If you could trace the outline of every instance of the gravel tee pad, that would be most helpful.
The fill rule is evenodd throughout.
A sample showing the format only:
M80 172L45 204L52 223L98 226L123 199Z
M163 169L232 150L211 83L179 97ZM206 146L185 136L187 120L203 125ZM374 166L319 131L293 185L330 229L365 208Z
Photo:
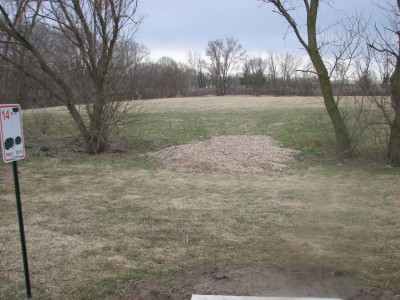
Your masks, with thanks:
M156 152L148 153L149 157L153 158L157 166L180 171L203 172L245 173L259 173L271 171L281 171L293 157L298 151L290 149L282 148L275 140L268 136L218 136L206 141L200 141L182 145L169 147Z

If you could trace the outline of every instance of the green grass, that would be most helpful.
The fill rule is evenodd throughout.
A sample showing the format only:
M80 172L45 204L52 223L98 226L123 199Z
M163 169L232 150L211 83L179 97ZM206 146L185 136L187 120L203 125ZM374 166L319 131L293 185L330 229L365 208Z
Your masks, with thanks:
M398 193L399 170L375 163L329 159L334 154L329 124L321 109L296 107L288 109L266 108L240 111L222 109L203 111L156 111L143 114L132 127L127 125L119 134L123 141L139 153L120 153L91 156L67 152L65 147L77 134L73 127L55 125L46 136L28 137L33 125L28 112L24 117L28 157L19 163L21 185L33 294L35 299L104 299L149 276L175 276L200 266L215 266L224 269L234 266L263 266L277 268L312 266L317 269L330 271L339 270L348 271L347 279L382 288L395 288L400 280L400 205ZM261 174L186 173L159 169L141 154L166 147L228 134L251 134L272 136L285 146L303 151L299 161L280 173ZM11 169L11 165L0 165L0 299L22 299L25 294ZM51 157L31 154L43 146L50 147ZM54 119L71 124L68 116L57 115Z
M266 135L271 136L281 142L283 146L301 150L306 153L332 153L331 149L333 137L330 133L330 125L322 109L298 109L294 110L285 110L239 111L173 112L148 114L132 128L125 128L121 135L131 143L135 149L143 152L154 151L167 147L196 140L204 140L219 135Z

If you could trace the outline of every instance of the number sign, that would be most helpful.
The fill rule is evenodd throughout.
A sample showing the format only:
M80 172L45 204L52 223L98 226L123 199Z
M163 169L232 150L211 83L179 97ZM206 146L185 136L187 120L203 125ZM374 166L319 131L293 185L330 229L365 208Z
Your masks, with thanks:
M3 161L7 163L10 162L20 160L25 158L25 154L24 141L22 128L21 107L17 104L12 104L8 105L0 105L0 137L3 157Z

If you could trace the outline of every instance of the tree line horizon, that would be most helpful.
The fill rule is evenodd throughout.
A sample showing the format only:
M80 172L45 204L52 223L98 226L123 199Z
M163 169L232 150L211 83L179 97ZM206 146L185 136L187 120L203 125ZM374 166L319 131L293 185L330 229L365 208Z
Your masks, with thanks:
M231 37L222 39L210 40L205 51L209 51L208 60L198 51L187 51L187 63L179 62L168 56L164 56L154 60L150 59L151 49L133 40L129 44L121 45L126 59L124 73L120 80L124 83L119 85L119 100L142 100L164 98L200 96L213 94L219 96L227 95L316 96L322 96L317 77L310 61L307 57L302 56L288 52L267 51L263 54L249 55L237 39ZM0 91L0 103L14 101L24 108L45 108L62 104L49 93L45 88L25 74L18 74L18 69L13 69L8 66L7 78L3 76L2 81L4 89ZM343 77L339 75L332 80L335 96L361 96L373 93L383 95L390 95L388 78L371 65L364 65L360 62L350 76ZM210 45L218 45L221 49L220 53L235 61L234 63L220 64L220 70L209 63L219 59L217 51L210 52ZM241 51L235 55L229 53L229 47ZM86 104L85 100L76 104ZM3 60L3 68L7 62Z

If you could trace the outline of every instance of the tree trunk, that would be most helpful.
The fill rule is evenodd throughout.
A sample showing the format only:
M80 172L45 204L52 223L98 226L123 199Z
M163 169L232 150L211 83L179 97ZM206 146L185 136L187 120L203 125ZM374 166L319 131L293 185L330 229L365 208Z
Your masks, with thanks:
M94 154L97 154L105 151L107 146L107 125L103 122L109 121L105 115L108 111L105 111L105 103L103 91L103 84L101 83L96 85L96 92L95 101L93 105L93 109L92 114L90 128L89 133L90 131L91 141L92 147Z
M400 167L400 114L396 112L396 118L393 122L390 127L390 135L388 145L387 158L389 162L390 165L394 167Z
M313 62L314 66L317 71L320 85L324 100L325 106L332 123L334 129L336 141L337 151L344 156L351 156L351 144L349 136L345 122L341 114L337 104L334 98L332 90L329 76L326 68L318 54L309 54Z
M66 106L71 115L78 127L79 132L82 134L83 143L84 143L85 152L90 154L94 154L93 149L91 144L91 140L92 140L89 133L86 128L86 126L79 112L75 106L69 102Z
M220 80L216 83L216 95L219 96L224 96L225 94L224 85L222 81L222 79L218 79Z
M390 125L390 135L388 145L387 154L387 158L391 166L400 167L400 61L398 58L395 69L390 79L391 87L391 99L392 105L394 109L394 118Z
M351 141L350 140L346 124L335 100L333 94L329 74L323 61L320 54L317 39L316 23L318 10L319 0L312 0L310 4L307 19L308 46L302 39L298 31L296 31L299 38L306 49L317 73L326 109L330 118L334 129L336 140L336 147L339 154L343 156L348 157L352 155Z

